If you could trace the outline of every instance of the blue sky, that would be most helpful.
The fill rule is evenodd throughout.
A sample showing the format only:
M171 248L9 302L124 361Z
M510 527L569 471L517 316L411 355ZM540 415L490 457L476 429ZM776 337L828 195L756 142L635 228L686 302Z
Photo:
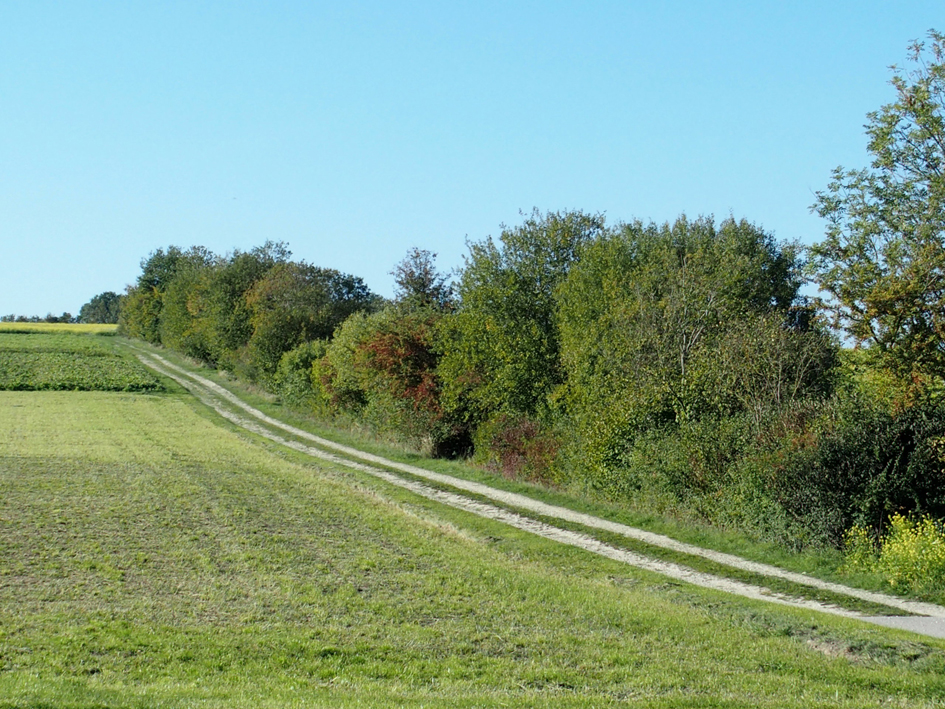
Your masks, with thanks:
M605 213L609 221L670 220L681 214L745 217L785 240L817 241L824 225L808 208L836 165L860 168L868 163L863 128L867 113L892 100L889 64L906 62L908 44L932 28L945 30L945 6L937 2L430 2L2 2L0 15L0 314L74 313L97 292L122 290L138 276L140 259L158 247L203 245L218 253L250 248L269 239L288 242L295 258L361 276L376 293L392 294L391 268L414 246L435 251L442 270L461 266L467 239L478 240L520 222L519 211L576 209Z

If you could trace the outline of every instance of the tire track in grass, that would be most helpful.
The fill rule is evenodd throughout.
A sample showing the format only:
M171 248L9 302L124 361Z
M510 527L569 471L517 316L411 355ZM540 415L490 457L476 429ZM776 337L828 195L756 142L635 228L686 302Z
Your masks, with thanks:
M273 418L246 403L224 387L175 365L159 355L139 351L138 357L146 365L176 381L206 405L234 424L279 444L317 458L366 473L421 496L562 543L577 547L623 563L698 586L757 600L862 620L886 627L895 627L937 637L945 637L945 607L849 587L724 553L698 547L661 535L535 500L526 496L390 460L328 440ZM814 600L791 597L760 586L701 572L676 563L654 559L607 544L589 535L565 529L454 493L431 487L380 468L327 452L324 448L335 450L345 455L471 493L550 518L555 518L614 533L652 545L704 558L726 566L898 609L920 617L872 616ZM320 446L315 447L285 438L221 405L220 398L241 409L257 420Z

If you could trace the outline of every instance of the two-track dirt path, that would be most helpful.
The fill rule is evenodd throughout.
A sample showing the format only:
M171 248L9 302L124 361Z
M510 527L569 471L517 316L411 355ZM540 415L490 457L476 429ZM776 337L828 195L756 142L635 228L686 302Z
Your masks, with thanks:
M686 544L674 539L481 484L394 461L325 439L271 417L249 405L224 387L176 365L157 355L139 350L138 357L147 366L176 381L205 404L236 425L282 445L332 463L364 472L429 499L652 572L695 585L758 600L822 612L937 637L945 637L945 607L844 586L735 556ZM591 535L561 528L505 508L511 507L552 520L556 519L617 534L650 545L704 558L724 566L892 608L911 616L873 616L814 600L777 593L765 587L695 570L680 564L652 558L602 542ZM505 507L500 507L476 500L460 493L432 487L419 481L424 480L494 501ZM316 445L310 445L276 434L274 428Z

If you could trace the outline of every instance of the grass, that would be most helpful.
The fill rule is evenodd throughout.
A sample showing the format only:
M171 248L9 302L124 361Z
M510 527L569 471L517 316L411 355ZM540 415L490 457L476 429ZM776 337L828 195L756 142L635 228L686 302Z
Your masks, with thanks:
M800 611L776 608L689 587L429 502L354 472L332 469L234 430L169 383L166 394L43 392L0 392L0 582L0 707L526 706L760 706L930 706L945 698L945 643Z
M880 573L848 569L841 551L832 549L810 549L800 552L789 551L772 543L758 540L739 531L698 524L690 518L675 518L633 508L624 501L620 503L594 496L592 491L581 489L554 489L519 480L512 480L462 461L429 459L396 443L380 440L369 431L335 426L284 405L276 398L226 374L196 363L170 350L160 350L136 341L133 346L154 352L236 392L246 401L269 415L326 438L394 460L420 466L438 472L483 483L500 489L526 494L540 500L669 536L684 542L736 555L826 580L876 591L891 592L945 605L945 588L924 589L922 593L910 593L908 589L892 588ZM647 553L683 563L710 572L722 572L726 575L751 582L760 581L750 575L735 572L690 556L673 554L649 548ZM787 584L765 582L786 592L830 600L834 598ZM608 542L643 551L643 548L592 529L580 528L584 532ZM856 602L842 601L841 605L853 608L867 608Z

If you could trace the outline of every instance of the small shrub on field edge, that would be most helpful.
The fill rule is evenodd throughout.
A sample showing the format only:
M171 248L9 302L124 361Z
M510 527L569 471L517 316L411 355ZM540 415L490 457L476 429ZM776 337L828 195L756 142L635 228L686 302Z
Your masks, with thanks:
M878 557L877 546L869 531L864 526L854 525L844 535L843 549L844 553L844 571L874 571Z
M475 446L477 457L488 468L499 472L508 479L521 479L548 484L556 484L554 468L561 446L560 439L551 431L547 430L537 421L521 414L513 415L502 413L493 417L481 426L476 433Z
M858 525L851 528L845 536L846 567L850 570L864 570L878 572L896 590L923 593L939 591L945 588L945 525L940 521L928 516L912 519L896 513L890 518L888 530L876 547L867 529Z
M945 530L942 523L929 517L924 517L916 521L895 514L890 521L890 530L883 539L876 568L894 588L918 591L931 591L945 586Z

